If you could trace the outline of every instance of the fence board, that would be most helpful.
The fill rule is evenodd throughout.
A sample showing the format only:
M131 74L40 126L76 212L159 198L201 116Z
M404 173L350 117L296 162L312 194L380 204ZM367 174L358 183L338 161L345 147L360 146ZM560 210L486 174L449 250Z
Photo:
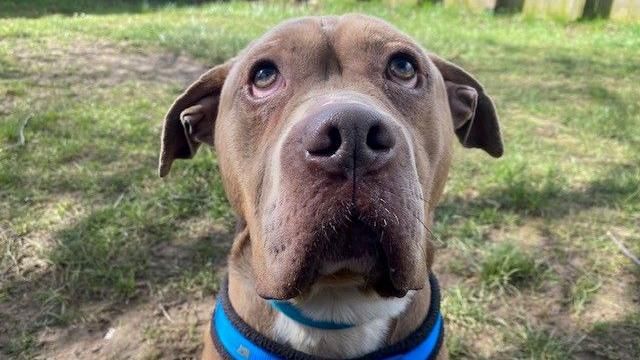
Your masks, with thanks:
M531 15L544 15L572 20L579 19L582 15L586 0L526 0L523 9L523 13Z
M625 20L640 19L640 0L614 0L612 6L610 13L610 18L618 20Z
M463 6L470 9L481 11L493 11L496 5L497 0L444 0L445 6L455 5L456 6Z

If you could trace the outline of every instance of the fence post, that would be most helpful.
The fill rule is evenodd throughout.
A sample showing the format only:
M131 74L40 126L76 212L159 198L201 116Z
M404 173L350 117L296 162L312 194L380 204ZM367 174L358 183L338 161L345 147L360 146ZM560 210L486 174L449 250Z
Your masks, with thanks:
M524 4L524 0L497 0L494 11L497 13L518 13L522 11Z
M613 0L586 0L582 16L583 19L608 18L612 8Z
M577 20L582 16L586 0L526 0L523 9L523 13L536 16L539 15L545 15L572 20Z

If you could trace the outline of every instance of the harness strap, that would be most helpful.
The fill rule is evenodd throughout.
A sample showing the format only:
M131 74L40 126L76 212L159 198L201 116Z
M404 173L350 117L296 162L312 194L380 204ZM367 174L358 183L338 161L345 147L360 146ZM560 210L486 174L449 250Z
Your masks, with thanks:
M327 321L319 321L311 318L302 313L296 306L287 301L281 301L271 300L269 302L273 308L296 322L309 327L327 330L340 330L354 327L356 325L344 323L338 323Z

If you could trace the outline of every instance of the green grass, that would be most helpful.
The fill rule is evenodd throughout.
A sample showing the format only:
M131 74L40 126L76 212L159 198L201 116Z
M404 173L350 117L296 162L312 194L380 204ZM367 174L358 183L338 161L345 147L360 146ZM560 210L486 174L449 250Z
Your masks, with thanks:
M594 274L584 274L577 279L571 289L570 298L575 311L580 312L584 310L587 304L589 304L602 286L601 280Z
M521 349L514 357L529 359L546 359L550 360L555 359L559 360L569 358L568 344L563 343L562 339L552 332L543 331L527 328L520 333L517 334Z
M139 350L139 356L188 357L198 351L198 336L191 333L204 323L192 320L190 306L203 305L205 316L229 245L232 222L213 155L204 150L191 162L177 162L167 181L155 177L161 118L174 98L199 71L188 72L190 66L203 69L232 56L262 32L284 19L309 14L335 14L358 11L385 18L415 38L427 48L464 66L481 80L496 102L504 130L505 156L497 162L480 152L457 148L448 186L436 217L435 230L443 246L436 256L436 271L444 280L444 307L452 358L562 358L576 353L610 358L639 359L637 308L640 274L609 238L611 233L640 255L639 221L640 205L640 62L640 24L597 21L575 23L511 16L490 16L425 4L420 7L385 7L378 2L330 1L308 7L254 2L209 3L192 7L189 1L105 2L39 0L0 3L0 291L0 351L11 357L30 357L61 349L63 342L41 340L48 328L60 333L81 327L100 337L119 315L145 324L140 341L156 346L154 350ZM158 313L158 303L166 304L172 323ZM17 145L24 120L25 145ZM143 65L154 60L160 63L146 72Z
M535 255L524 252L511 243L503 243L491 247L480 265L479 275L482 282L490 288L510 289L514 289L533 286L540 282L544 275L544 266L537 261Z

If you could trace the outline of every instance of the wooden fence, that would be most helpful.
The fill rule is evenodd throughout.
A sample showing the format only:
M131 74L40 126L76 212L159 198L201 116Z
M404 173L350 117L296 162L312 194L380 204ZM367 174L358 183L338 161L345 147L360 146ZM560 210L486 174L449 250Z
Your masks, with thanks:
M601 18L608 18L618 20L640 20L640 0L423 0L431 2L444 2L445 6L453 5L456 6L463 6L474 10L485 11L489 11L497 13L522 13L536 16L538 15L562 18L571 20ZM417 3L422 0L385 0L391 4L403 3Z

